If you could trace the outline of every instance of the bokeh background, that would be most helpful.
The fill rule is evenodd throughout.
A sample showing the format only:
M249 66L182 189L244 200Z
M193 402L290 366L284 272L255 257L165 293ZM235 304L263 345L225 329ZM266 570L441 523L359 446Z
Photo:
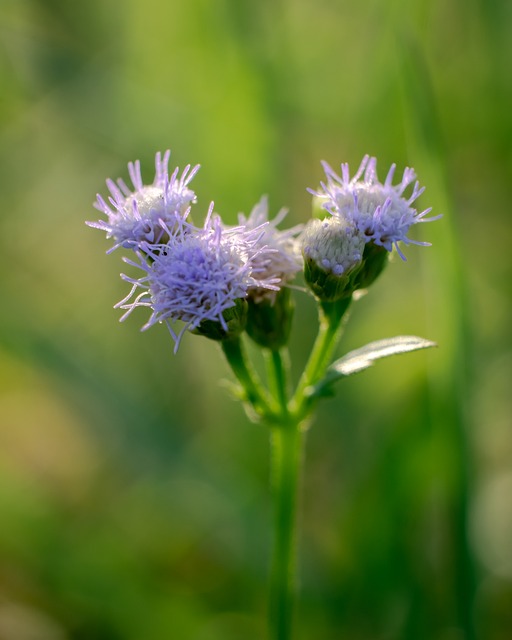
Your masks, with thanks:
M393 358L340 384L338 397L325 402L309 435L301 499L300 582L296 637L303 640L507 640L512 637L512 482L510 294L512 135L512 4L506 0L370 0L366 2L287 0L144 0L0 0L0 640L254 640L266 637L266 588L270 549L271 503L268 484L268 433L249 422L218 381L230 376L216 343L188 335L176 357L164 326L142 334L143 312L120 325L113 304L127 292L119 254L106 256L107 240L83 223L98 217L91 204L107 176L127 178L126 163L140 157L147 182L152 180L155 151L172 148L171 165L202 164L193 185L204 213L211 199L228 222L268 193L272 212L288 205L290 224L307 220L311 203L306 188L319 185L322 158L336 167L345 160L355 169L366 152L378 157L382 178L391 162L415 167L427 190L419 204L445 214L441 221L420 227L414 237L434 242L431 248L409 247L407 264L395 259L372 291L354 307L341 352L390 335L415 334L437 340L440 349ZM292 344L296 377L315 334L316 314L311 298L299 292Z

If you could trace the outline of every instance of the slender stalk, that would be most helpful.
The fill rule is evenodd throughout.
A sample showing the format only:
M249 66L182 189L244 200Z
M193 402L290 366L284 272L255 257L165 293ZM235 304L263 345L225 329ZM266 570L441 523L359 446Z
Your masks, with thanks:
M299 420L303 418L304 404L305 400L304 393L308 387L316 382L323 376L341 336L342 330L342 320L351 302L351 298L347 298L331 303L321 303L319 331L314 345L293 399L291 403L292 410Z
M272 483L275 503L274 512L274 545L270 583L269 617L270 640L291 640L295 590L296 554L296 525L297 491L301 468L303 432L297 424L289 423L281 426L273 426L271 433L272 456L271 462Z
M267 370L270 390L273 394L276 401L279 405L282 417L286 420L288 413L288 384L289 362L289 357L287 349L277 349L275 350L265 350L267 365Z
M239 337L221 341L222 348L228 362L236 377L240 383L244 391L246 399L251 405L258 415L262 416L268 420L271 420L275 413L274 408L266 390L262 385L256 373L248 362L246 356L241 339Z

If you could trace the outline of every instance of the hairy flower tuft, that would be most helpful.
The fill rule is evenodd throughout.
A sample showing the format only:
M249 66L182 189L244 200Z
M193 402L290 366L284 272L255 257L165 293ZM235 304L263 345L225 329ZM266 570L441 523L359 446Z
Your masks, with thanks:
M431 208L418 212L412 205L425 189L415 180L416 176L413 169L405 168L400 184L392 185L396 164L391 166L384 183L379 182L376 169L377 159L366 155L355 175L351 179L347 162L341 165L341 176L338 176L326 162L322 163L327 179L318 191L311 191L322 203L323 208L335 217L354 226L367 242L381 246L390 251L395 247L401 258L406 259L398 245L399 242L427 246L431 243L417 241L408 237L409 230L413 224L435 220L442 216L426 218ZM412 191L408 197L404 196L404 192L414 182Z
M121 178L115 181L108 179L106 183L110 193L107 203L102 196L98 194L94 207L107 216L108 221L88 222L89 226L106 231L108 238L113 238L115 243L110 252L121 246L128 248L137 248L141 242L160 243L165 237L164 225L172 230L178 218L186 219L190 205L196 201L195 193L187 187L199 169L199 164L192 168L187 164L180 177L177 167L170 176L168 168L171 151L167 150L162 157L159 151L155 157L155 177L152 185L143 185L140 164L138 160L127 165L133 187L132 191Z
M175 353L185 331L199 329L201 324L209 321L219 324L226 337L230 329L224 312L236 306L240 299L246 298L250 289L254 288L278 291L279 279L260 272L259 263L268 259L269 252L266 247L258 247L261 232L238 228L224 229L219 217L212 215L213 207L212 203L204 227L198 228L179 223L172 229L167 228L168 239L165 244L141 243L137 262L125 258L126 262L143 270L145 275L137 279L122 274L122 278L133 285L129 295L115 306L127 311L120 320L124 320L136 307L150 307L151 315L143 330L162 322L166 324L175 343ZM177 333L173 327L175 321L182 321L185 325Z
M273 220L269 220L268 205L268 198L264 195L253 208L248 218L243 213L238 214L239 226L249 231L259 232L259 238L256 243L257 247L266 247L267 250L255 259L255 265L260 275L264 278L278 279L281 287L292 281L298 271L302 270L302 261L297 236L302 231L303 225L299 225L285 230L280 230L276 227L282 222L288 213L288 209L281 209ZM250 297L257 302L264 299L272 301L275 299L275 291L266 289L257 288L250 291Z

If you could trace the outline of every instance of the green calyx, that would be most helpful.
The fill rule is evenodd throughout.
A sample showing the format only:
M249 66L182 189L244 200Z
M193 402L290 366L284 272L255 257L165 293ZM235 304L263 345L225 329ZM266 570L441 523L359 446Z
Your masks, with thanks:
M225 310L222 315L227 327L227 331L220 322L211 320L203 320L198 327L193 330L192 333L203 336L216 341L221 341L238 337L244 330L247 324L248 310L248 301L244 298L239 298L235 301L235 305Z
M276 350L287 344L291 328L294 309L294 305L289 288L284 287L275 295L274 300L267 298L257 301L249 299L248 304L248 312L246 330L251 339L259 345L272 350Z
M304 262L304 276L307 284L314 294L320 301L333 302L350 296L357 290L368 288L384 270L389 260L389 253L385 248L369 242L365 247L363 254L362 261L351 270L339 276L323 268L312 259L306 258Z
M367 244L366 243L363 254L363 263L356 280L356 289L364 289L370 286L383 271L389 260L389 252L383 247L371 242Z
M317 298L322 301L331 302L338 300L351 295L354 290L351 281L351 274L336 275L330 271L326 270L316 263L316 261L310 258L305 258L304 263L304 275L306 283Z

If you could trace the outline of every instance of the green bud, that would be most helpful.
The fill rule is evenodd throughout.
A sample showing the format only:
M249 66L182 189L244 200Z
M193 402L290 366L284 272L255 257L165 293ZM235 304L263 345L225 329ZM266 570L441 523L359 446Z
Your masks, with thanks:
M326 209L322 206L326 201L325 197L321 197L317 195L314 195L312 201L312 218L322 220L326 217Z
M355 282L358 289L364 289L368 287L373 283L383 270L389 261L389 251L385 248L372 242L365 245L363 256L363 265L358 274Z
M355 283L358 274L362 266L362 259L365 246L364 238L349 224L334 217L330 217L323 220L314 219L309 222L304 233L302 243L302 249L304 260L304 271L305 281L318 299L325 301L335 301L351 295L357 287Z
M317 264L314 260L305 258L304 263L304 275L306 283L311 290L318 299L328 301L334 301L342 298L346 292L349 282L349 278L342 276L336 276L320 267Z
M213 340L221 341L239 336L244 330L247 324L248 308L248 301L244 298L239 298L235 300L235 305L225 310L222 315L227 325L227 332L221 323L213 320L203 320L198 327L191 331L192 333L206 337Z
M256 301L250 298L248 302L248 315L246 329L249 336L260 346L275 350L287 344L291 328L294 306L290 288L284 287L274 295L273 299L265 298Z

